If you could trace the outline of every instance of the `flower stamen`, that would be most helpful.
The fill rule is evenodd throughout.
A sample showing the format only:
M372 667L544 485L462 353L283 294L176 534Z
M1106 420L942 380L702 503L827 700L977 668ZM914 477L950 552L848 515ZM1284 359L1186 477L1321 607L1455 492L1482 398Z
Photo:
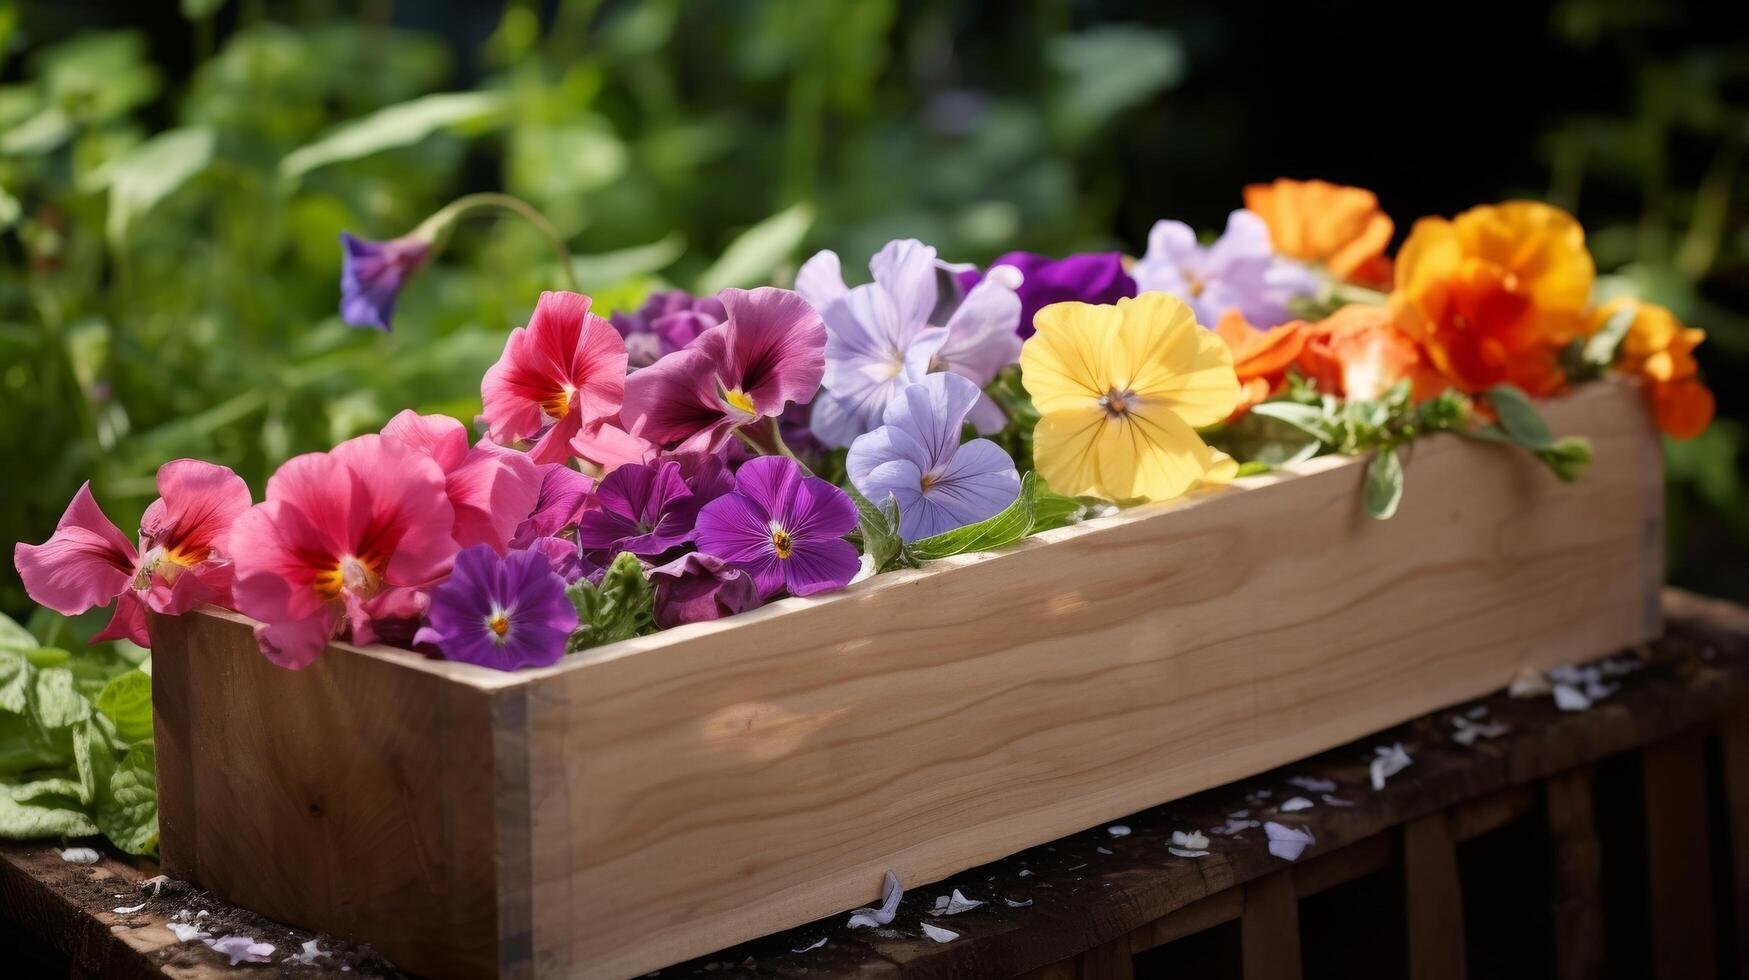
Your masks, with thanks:
M778 557L782 559L788 559L793 551L793 539L787 530L773 522L770 527L771 540Z
M510 629L510 623L507 612L503 609L494 607L492 613L487 620L487 626L494 635L497 641L502 645Z
M1099 400L1099 405L1107 412L1108 416L1114 419L1120 418L1126 415L1133 409L1136 398L1135 392L1130 389L1119 389L1113 385Z

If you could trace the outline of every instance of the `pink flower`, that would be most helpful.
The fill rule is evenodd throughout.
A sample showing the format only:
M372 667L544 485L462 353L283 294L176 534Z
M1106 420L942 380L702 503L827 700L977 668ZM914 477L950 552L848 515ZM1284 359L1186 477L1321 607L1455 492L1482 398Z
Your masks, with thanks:
M584 469L603 477L624 465L648 463L656 460L660 454L660 448L649 441L626 432L615 419L599 421L584 425L573 438L569 447L571 453L585 464Z
M484 442L469 448L466 426L450 416L418 414L409 409L395 416L382 430L383 439L433 459L445 475L447 494L456 517L452 535L460 548L486 543L502 555L519 526L535 508L543 482L542 469L527 454Z
M442 469L432 456L380 435L364 435L344 442L330 452L305 454L286 461L268 482L266 500L243 514L233 528L230 545L235 562L234 594L238 610L262 622L255 632L264 656L293 670L311 664L327 642L348 627L353 642L371 643L384 631L384 621L403 627L423 611L424 594L419 590L446 574L458 547L450 532L456 521Z
M819 314L795 292L769 287L752 290L727 289L718 294L728 315L726 321L703 332L684 348L667 355L627 379L621 417L634 435L675 451L715 451L725 444L737 427L780 414L788 403L809 403L818 389L825 369L826 330Z
M567 457L569 443L584 425L617 415L626 386L627 353L623 340L607 320L589 313L590 298L571 292L543 292L528 326L511 331L501 358L488 370L482 381L483 412L492 439L506 445L525 439L535 439L529 453L537 463L563 462Z
M149 647L145 609L176 615L205 604L231 604L231 569L226 542L234 521L250 507L250 493L244 481L229 469L189 458L168 462L156 473L160 496L142 516L138 550L99 509L86 482L73 498L50 539L41 545L17 544L14 563L32 600L66 615L75 615L118 599L112 620L92 642L121 638Z

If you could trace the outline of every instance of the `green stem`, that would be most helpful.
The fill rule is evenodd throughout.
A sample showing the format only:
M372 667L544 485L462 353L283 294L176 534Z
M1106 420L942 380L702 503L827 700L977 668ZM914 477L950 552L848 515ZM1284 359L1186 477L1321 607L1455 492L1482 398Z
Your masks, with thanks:
M1346 304L1382 305L1388 301L1388 294L1377 290L1342 282L1332 282L1330 295Z
M795 461L801 462L781 437L777 417L769 417L772 447L768 448L757 441L741 427L736 427L732 431L746 446L759 455L779 455Z
M469 213L489 209L505 210L524 219L544 238L559 260L562 277L568 289L575 292L581 292L567 247L560 233L540 211L521 199L507 194L495 192L481 192L462 196L433 214L414 232L435 239L437 235L445 233L450 224Z
M778 453L785 457L799 462L798 458L787 445L781 436L779 419L773 415L769 420L770 433L774 446Z

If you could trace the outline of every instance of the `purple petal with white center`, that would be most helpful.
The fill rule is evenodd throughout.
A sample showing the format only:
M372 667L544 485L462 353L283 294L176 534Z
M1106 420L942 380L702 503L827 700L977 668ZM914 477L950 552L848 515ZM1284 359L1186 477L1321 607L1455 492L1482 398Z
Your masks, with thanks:
M926 324L936 305L937 297L936 266L936 249L914 239L903 239L890 242L870 260L870 269L876 284L894 300L900 318L904 323Z
M795 291L817 310L822 311L843 296L847 289L843 278L840 257L832 250L821 250L805 262L798 271L795 281Z

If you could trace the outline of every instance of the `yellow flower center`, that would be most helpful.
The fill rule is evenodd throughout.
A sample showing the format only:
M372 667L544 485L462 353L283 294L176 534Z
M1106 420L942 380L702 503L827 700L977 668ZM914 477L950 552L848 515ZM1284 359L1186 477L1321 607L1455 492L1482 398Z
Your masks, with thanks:
M1191 298L1199 298L1207 287L1207 283L1200 277L1187 271L1184 275L1186 280L1186 290Z
M543 413L555 421L561 420L567 415L574 389L567 387L548 394L540 403Z
M749 415L757 414L756 406L748 394L737 388L723 390L722 399L728 406L742 413Z
M1120 390L1113 385L1099 400L1099 404L1107 413L1109 417L1116 419L1127 415L1134 407L1137 399L1133 390L1127 389Z
M326 600L337 599L343 590L358 598L368 598L375 595L383 585L380 569L383 563L380 559L347 555L338 560L334 566L318 574L313 582L315 590Z
M494 609L486 624L498 640L503 640L509 631L510 625L508 617L505 611L501 609Z
M933 487L939 478L933 473L924 473L919 484L922 491L927 491Z
M774 522L770 529L772 542L777 554L780 559L787 559L791 556L793 549L793 541L790 534L783 528L778 526Z

